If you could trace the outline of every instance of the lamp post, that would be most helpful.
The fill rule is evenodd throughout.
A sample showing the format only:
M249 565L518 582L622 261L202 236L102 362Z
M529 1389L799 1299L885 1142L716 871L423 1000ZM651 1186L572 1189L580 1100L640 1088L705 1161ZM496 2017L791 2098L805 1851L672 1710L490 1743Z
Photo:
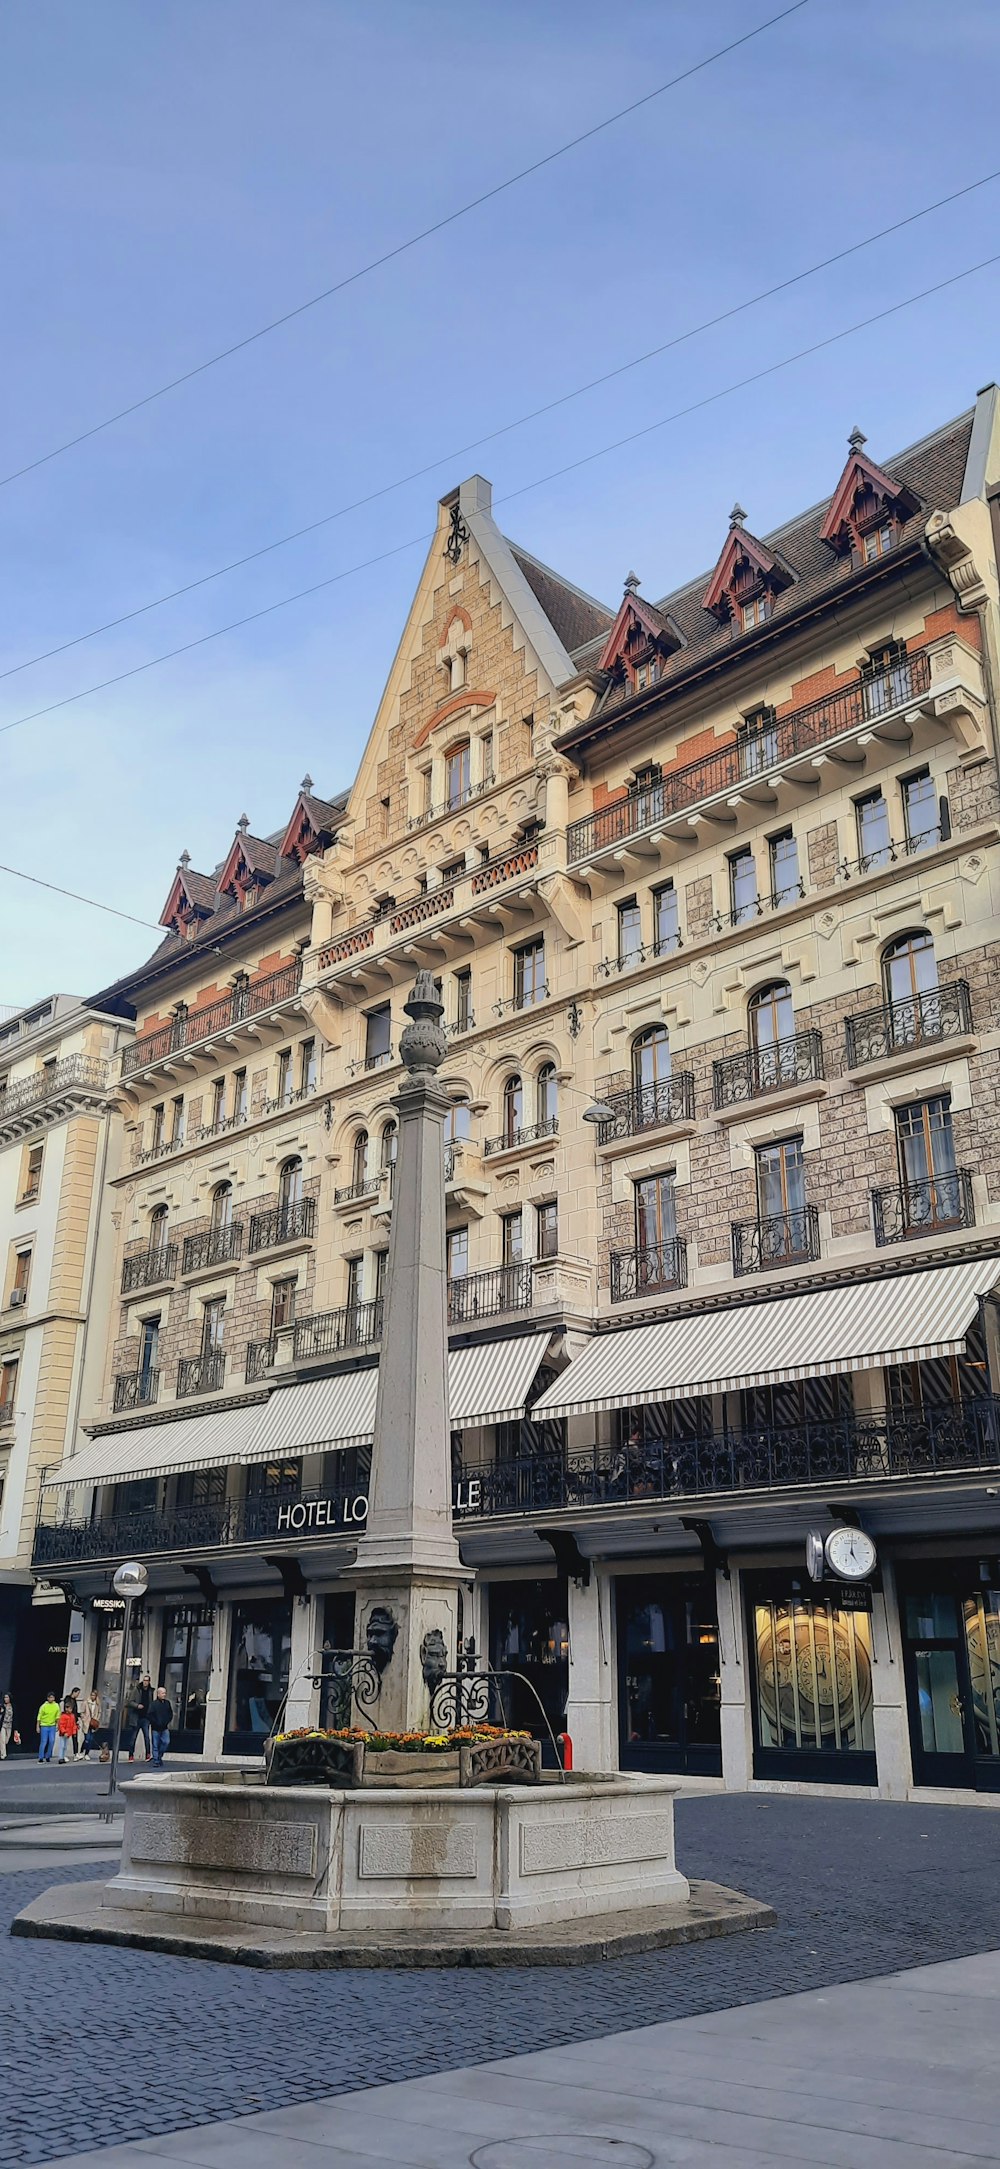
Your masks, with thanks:
M122 1563L113 1576L113 1590L124 1602L124 1615L115 1724L108 1790L108 1806L102 1813L102 1819L110 1821L113 1815L111 1804L116 1786L123 1720L130 1623L133 1603L145 1594L148 1584L148 1572L144 1565L136 1561Z

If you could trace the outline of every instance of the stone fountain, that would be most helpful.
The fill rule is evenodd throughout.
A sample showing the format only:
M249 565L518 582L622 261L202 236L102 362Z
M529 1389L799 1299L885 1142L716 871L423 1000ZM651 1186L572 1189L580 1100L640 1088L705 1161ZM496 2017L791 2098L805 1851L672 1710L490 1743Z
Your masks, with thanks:
M535 1782L426 1783L417 1768L391 1785L367 1784L361 1761L359 1782L265 1784L263 1773L140 1775L124 1788L125 1824L120 1872L105 1886L90 1883L48 1892L18 1917L13 1932L97 1938L271 1965L562 1962L769 1923L769 1910L713 1884L690 1885L674 1861L673 1783L662 1777L546 1773ZM437 1076L446 1051L441 1004L430 974L420 973L412 991L399 1050L407 1074L394 1101L399 1134L368 1518L355 1566L359 1645L378 1654L380 1731L427 1731L442 1652L460 1652L461 1591L469 1584L453 1529L447 1386L447 1315L443 1134L450 1101Z

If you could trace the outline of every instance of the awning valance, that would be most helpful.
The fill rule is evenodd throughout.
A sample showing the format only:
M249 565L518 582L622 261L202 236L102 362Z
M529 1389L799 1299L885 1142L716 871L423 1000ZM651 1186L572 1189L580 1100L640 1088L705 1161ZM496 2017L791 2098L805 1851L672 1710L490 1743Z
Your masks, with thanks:
M985 1258L731 1307L598 1335L537 1403L533 1413L540 1418L583 1414L801 1380L961 1353L980 1296L989 1292L1000 1278L1000 1259Z
M373 1435L378 1374L376 1365L275 1390L264 1407L257 1411L259 1422L241 1459L256 1462L282 1459L302 1453L368 1442Z

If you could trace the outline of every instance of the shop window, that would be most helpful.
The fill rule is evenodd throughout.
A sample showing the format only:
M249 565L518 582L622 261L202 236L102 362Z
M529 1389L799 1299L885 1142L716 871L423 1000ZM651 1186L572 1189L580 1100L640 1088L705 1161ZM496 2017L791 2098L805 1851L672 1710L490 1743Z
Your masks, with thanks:
M210 1606L174 1605L165 1612L159 1683L165 1686L174 1714L171 1729L172 1746L188 1753L200 1751L203 1745L208 1693L212 1669L214 1629L214 1609Z
M24 1204L32 1202L39 1196L44 1149L43 1145L35 1145L26 1150L22 1174L19 1203Z
M489 1637L491 1666L501 1675L500 1690L508 1723L541 1739L545 1764L553 1766L556 1760L550 1736L565 1730L568 1687L569 1639L567 1585L563 1576L547 1580L492 1583L489 1588Z
M695 1774L721 1774L721 1693L718 1625L713 1574L619 1576L616 1581L617 1639L619 1662L619 1759L622 1769L677 1771Z
M290 1599L263 1599L234 1605L226 1745L231 1752L243 1745L250 1751L259 1751L279 1716L289 1684L292 1606Z
M872 1784L875 1780L871 1621L866 1593L858 1591L857 1610L832 1596L812 1595L798 1585L771 1578L747 1576L754 1672L755 1773Z

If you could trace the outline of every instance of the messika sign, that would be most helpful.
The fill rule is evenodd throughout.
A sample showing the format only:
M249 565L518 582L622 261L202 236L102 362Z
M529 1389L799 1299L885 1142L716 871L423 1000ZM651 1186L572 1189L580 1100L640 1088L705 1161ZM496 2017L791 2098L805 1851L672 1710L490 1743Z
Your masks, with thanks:
M315 1498L288 1502L278 1507L277 1532L297 1533L327 1529L353 1528L366 1521L368 1509L368 1494L358 1494L354 1496ZM475 1512L481 1503L482 1493L481 1479L469 1478L454 1486L453 1507L456 1513Z

